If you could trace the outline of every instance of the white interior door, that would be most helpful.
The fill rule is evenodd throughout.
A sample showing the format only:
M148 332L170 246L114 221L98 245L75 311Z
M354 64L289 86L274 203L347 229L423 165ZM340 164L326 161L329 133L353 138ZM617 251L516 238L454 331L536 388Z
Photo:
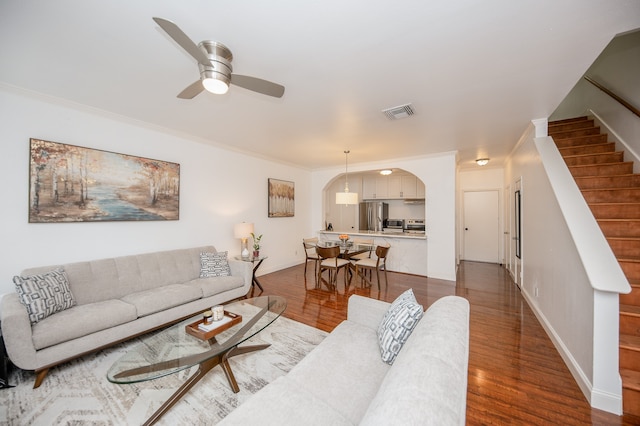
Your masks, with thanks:
M496 263L500 263L499 254L500 235L499 222L499 194L498 190L490 190L486 191L465 191L463 198L464 217L463 244L463 259L466 260Z

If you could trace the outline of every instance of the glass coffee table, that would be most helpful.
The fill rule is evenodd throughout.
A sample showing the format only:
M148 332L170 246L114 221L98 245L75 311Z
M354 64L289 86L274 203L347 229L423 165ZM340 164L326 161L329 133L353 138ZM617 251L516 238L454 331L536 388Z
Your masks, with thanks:
M267 348L269 344L238 346L244 342L259 333L275 321L286 309L286 299L278 296L263 296L239 301L224 306L225 316L229 315L234 318L241 316L240 321L210 338L203 332L195 331L200 337L195 336L192 328L187 333L187 327L202 319L202 313L176 324L149 337L115 362L106 374L110 382L122 384L153 380L198 365L198 369L143 425L152 425L215 366L220 365L224 372L233 391L238 392L239 388L228 361L231 357Z

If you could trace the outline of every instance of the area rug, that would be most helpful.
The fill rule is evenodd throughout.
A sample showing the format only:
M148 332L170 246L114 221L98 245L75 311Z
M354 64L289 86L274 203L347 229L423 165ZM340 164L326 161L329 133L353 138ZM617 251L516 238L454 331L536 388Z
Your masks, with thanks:
M0 424L21 425L140 425L155 412L186 379L196 371L196 367L163 378L141 383L123 385L110 383L106 378L107 371L116 360L141 341L144 336L51 369L40 388L33 389L34 374L12 368L8 382L16 387L0 390ZM216 366L158 421L158 425L205 425L215 424L265 385L285 374L326 337L327 333L295 321L280 317L270 326L246 343L250 344L271 343L270 347L262 351L234 357L229 361L240 388L240 393L233 393L221 368Z

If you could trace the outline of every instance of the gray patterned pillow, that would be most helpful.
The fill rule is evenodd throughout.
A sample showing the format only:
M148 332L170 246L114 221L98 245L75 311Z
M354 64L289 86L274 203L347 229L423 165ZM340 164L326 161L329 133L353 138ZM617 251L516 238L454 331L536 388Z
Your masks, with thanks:
M53 314L64 310L70 308L76 304L75 300L70 290L68 280L66 274L61 267L56 270L42 274L24 277L20 276L14 276L13 281L16 286L16 290L22 303L27 309L31 323L34 324Z
M205 252L200 253L201 263L200 277L203 278L223 276L230 276L231 273L227 258L227 251L215 253Z
M393 363L400 350L423 315L423 307L417 302L411 288L400 295L391 305L385 314L378 328L377 332L382 360L389 365Z

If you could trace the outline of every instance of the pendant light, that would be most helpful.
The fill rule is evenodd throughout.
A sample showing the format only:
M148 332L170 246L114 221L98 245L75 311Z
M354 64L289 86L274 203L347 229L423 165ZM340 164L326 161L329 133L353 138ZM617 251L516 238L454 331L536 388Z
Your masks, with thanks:
M358 204L358 194L356 193L349 192L348 181L348 155L350 152L349 150L345 150L345 185L344 192L336 192L336 204L353 205Z

